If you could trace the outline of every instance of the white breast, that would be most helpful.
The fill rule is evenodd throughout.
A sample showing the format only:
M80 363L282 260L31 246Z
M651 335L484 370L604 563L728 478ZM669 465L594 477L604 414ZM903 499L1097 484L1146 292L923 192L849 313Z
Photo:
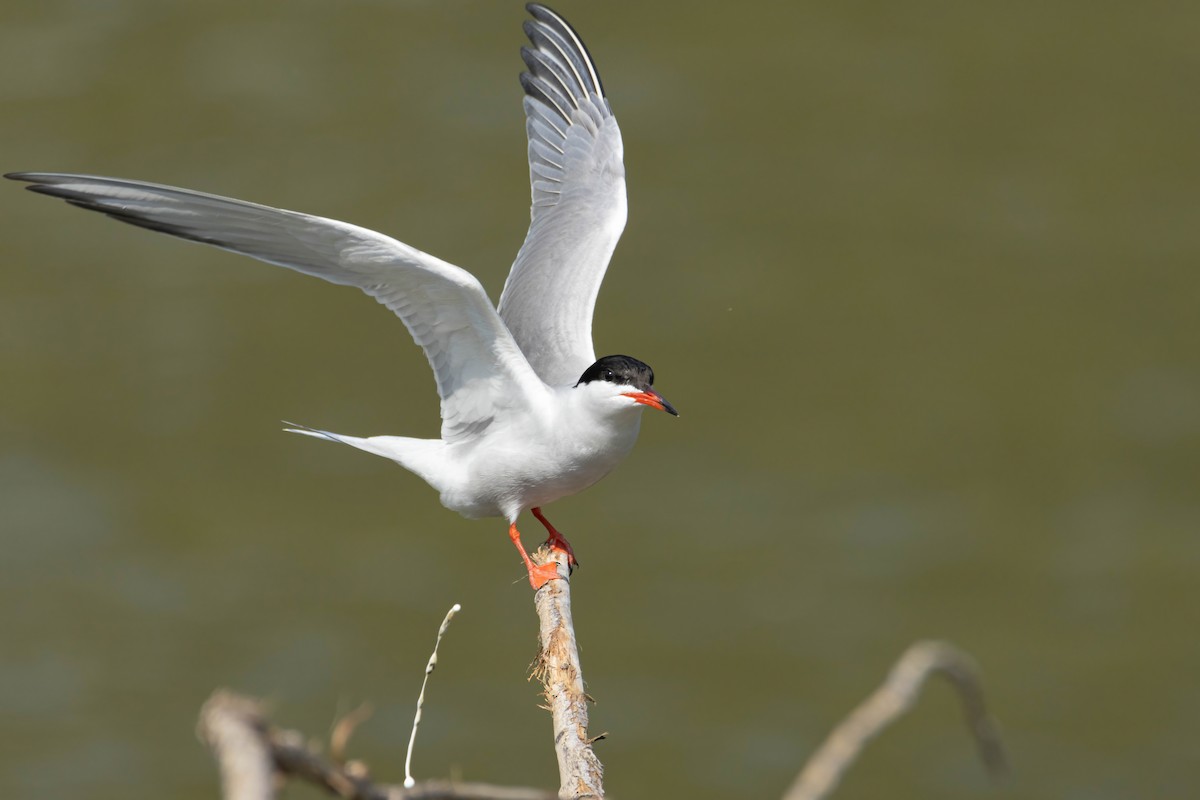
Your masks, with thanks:
M586 424L565 409L562 413L515 427L492 432L455 453L457 446L450 446L451 456L459 462L453 478L440 487L442 505L468 517L499 516L513 520L526 509L545 505L588 488L606 475L629 454L637 438L641 414L636 409L603 418L586 418Z

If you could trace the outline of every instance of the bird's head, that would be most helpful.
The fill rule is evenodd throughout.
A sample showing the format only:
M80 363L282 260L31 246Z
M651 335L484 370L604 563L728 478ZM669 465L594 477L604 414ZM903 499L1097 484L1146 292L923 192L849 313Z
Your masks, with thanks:
M600 358L583 373L576 385L600 397L620 404L619 408L632 408L638 406L648 406L678 417L678 412L665 398L653 389L654 371L645 363L626 355L608 355Z

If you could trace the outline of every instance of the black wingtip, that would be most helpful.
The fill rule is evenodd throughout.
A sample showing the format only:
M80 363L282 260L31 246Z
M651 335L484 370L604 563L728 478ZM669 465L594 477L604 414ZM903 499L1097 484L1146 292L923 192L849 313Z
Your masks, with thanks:
M69 200L68 196L60 191L56 191L56 187L42 183L30 183L25 186L25 190L40 194ZM26 179L16 179L19 180L28 180Z
M594 89L600 97L606 97L603 83L595 66L595 62L582 38L571 24L560 14L542 3L531 2L526 4L525 9L540 25L566 39L569 46L578 50L577 57L583 59L581 66L585 68L595 85ZM530 26L534 24L527 20L523 28L530 39L534 42L534 38L530 33Z
M534 76L527 72L523 72L519 75L519 80L527 95L539 101L569 123L571 103L564 97L554 98L553 89L543 82L539 82Z
M58 197L65 196L57 191L58 184L54 179L57 173L23 172L15 172L3 173L2 178L25 183L24 189L35 193Z
M530 2L525 5L526 11L540 21L544 22L557 21L561 21L565 22L560 14L544 4L535 2Z

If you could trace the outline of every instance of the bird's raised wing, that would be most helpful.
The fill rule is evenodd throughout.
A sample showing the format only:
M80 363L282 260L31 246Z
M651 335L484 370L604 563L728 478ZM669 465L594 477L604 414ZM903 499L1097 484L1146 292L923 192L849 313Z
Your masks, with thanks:
M441 402L443 439L450 443L471 437L507 413L536 411L548 390L533 372L476 279L465 271L381 234L343 222L183 189L114 178L52 173L15 173L5 176L32 184L26 188L131 224L246 255L336 283L357 287L396 313L424 351L434 371Z
M532 3L526 7L534 18L523 27L533 46L521 50L529 71L522 74L532 201L530 228L509 274L499 304L499 313L535 371L549 385L573 385L595 360L591 330L594 305L606 268L626 222L627 211L621 134L588 51L574 30L558 15L544 6Z

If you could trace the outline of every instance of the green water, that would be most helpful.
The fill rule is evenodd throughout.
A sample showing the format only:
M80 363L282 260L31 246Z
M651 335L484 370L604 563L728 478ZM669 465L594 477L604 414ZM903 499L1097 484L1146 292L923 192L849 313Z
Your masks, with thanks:
M1195 581L1200 570L1200 198L1199 11L1193 3L880 3L653 6L617 1L560 6L590 43L625 134L631 217L596 309L596 349L644 358L683 417L647 415L634 457L601 485L548 510L584 562L574 582L576 620L610 791L621 797L777 797L827 730L876 684L910 640L952 639L978 658L1016 770L1006 790L988 785L944 686L870 749L838 796L1116 798L1195 795L1200 703ZM443 644L416 758L417 774L547 786L557 783L548 720L525 676L537 634L528 588L500 521L466 521L442 509L430 489L384 460L279 432L281 418L353 433L436 434L437 400L425 360L390 314L355 292L84 214L5 183L0 201L0 796L213 798L216 774L192 730L200 703L219 685L269 697L277 720L323 736L333 719L365 698L379 709L351 744L382 779L399 780L413 701L438 623L454 601L465 607ZM262 4L11 0L0 9L0 170L75 170L182 185L357 222L473 270L496 297L529 218L517 54L524 15L518 3L371 2Z

